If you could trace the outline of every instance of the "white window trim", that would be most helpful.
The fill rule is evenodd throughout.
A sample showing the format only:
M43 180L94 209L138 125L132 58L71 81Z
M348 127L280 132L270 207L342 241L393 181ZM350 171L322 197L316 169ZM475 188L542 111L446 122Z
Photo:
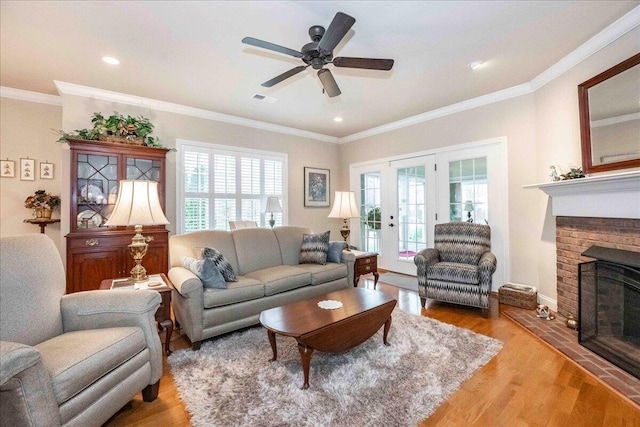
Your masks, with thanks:
M282 178L282 196L283 224L288 224L288 153L270 151L211 143L181 139L176 139L176 148L178 153L176 165L176 234L184 234L184 174L182 169L184 162L184 147L187 146L191 149L200 150L203 152L210 152L214 150L236 156L243 154L256 157L259 156L277 158L283 159ZM210 191L214 190L210 186Z

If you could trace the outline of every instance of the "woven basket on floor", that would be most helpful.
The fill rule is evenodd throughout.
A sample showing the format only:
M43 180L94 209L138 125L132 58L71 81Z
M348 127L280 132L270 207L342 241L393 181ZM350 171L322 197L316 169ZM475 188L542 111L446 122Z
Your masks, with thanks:
M536 309L537 305L537 291L535 288L522 285L517 285L507 284L500 287L498 291L499 297L499 303L527 309Z

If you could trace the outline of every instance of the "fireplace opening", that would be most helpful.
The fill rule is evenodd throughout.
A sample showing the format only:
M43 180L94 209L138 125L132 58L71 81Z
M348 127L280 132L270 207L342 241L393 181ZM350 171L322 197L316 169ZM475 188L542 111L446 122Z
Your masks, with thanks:
M640 253L593 246L581 255L596 259L596 261L581 263L579 267L579 314L580 324L578 338L580 344L640 379Z

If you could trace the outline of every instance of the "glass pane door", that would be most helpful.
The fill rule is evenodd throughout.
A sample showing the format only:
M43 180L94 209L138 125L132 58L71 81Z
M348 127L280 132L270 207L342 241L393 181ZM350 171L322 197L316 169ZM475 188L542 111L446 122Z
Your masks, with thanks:
M425 228L426 224L425 211L426 213L425 196L426 186L425 165L397 169L398 223L398 239L397 259L407 261L412 261L417 252L426 248L426 239L427 233Z
M115 205L117 196L118 184L118 158L114 156L86 154L79 153L77 157L77 180L76 184L77 192L77 217L76 228L81 229L100 228L108 218L109 213Z
M358 249L366 252L380 252L381 230L381 172L375 171L361 174L360 179L360 242Z

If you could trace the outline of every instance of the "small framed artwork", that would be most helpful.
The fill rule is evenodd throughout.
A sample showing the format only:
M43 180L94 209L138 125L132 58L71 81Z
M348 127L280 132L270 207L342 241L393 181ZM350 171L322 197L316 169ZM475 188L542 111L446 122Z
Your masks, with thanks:
M330 171L327 169L321 169L308 167L304 167L304 207L330 207Z
M14 178L15 176L15 162L7 159L8 160L1 160L0 163L0 176L3 177Z
M35 160L27 158L20 158L20 180L31 181L35 181Z
M54 163L40 162L40 179L54 179Z

